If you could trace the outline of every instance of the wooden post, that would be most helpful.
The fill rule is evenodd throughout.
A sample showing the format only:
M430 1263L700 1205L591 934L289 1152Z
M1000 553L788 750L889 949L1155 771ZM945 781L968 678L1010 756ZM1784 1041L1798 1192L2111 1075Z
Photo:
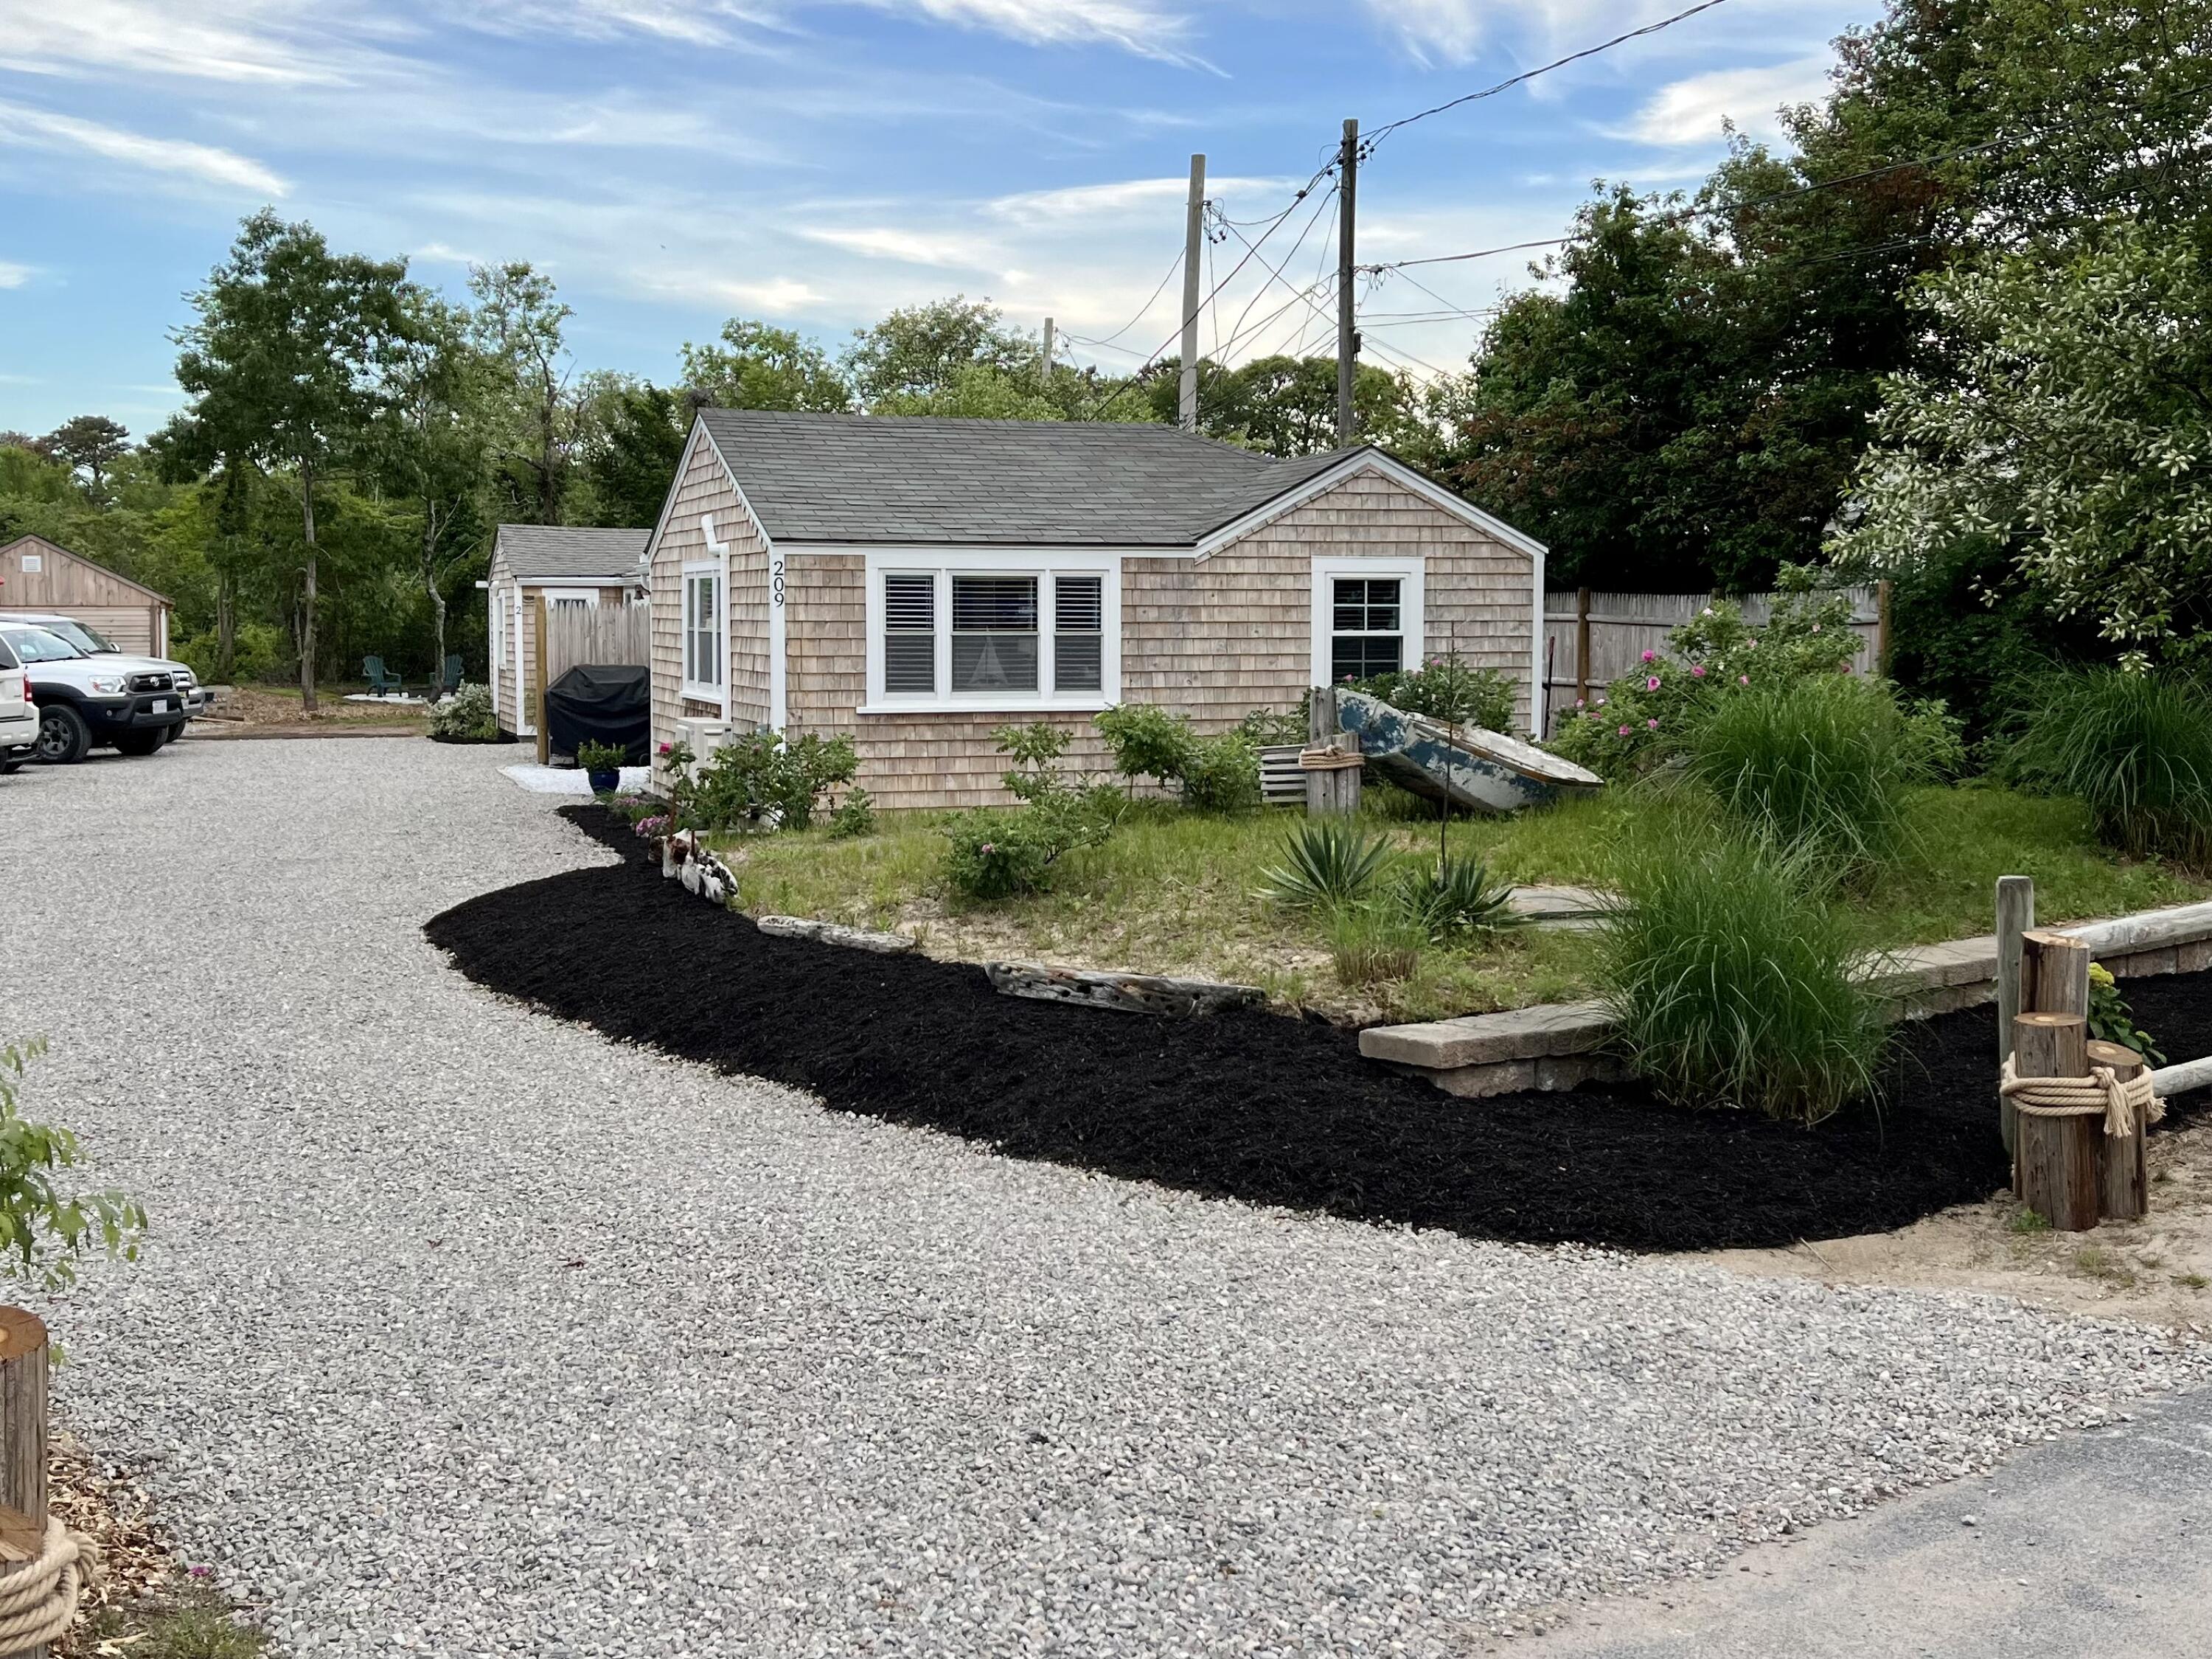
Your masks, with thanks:
M0 1308L0 1574L12 1573L42 1551L48 1513L47 1467L49 1342L47 1331L39 1317L19 1308ZM46 1659L47 1646L23 1650L32 1659Z
M2132 1134L2124 1138L2100 1136L2100 1214L2105 1219L2130 1220L2140 1218L2148 1212L2147 1133L2149 1126L2140 1111L2134 1117ZM2119 1082L2127 1083L2142 1073L2145 1064L2137 1052L2121 1044L2091 1040L2086 1045L2087 1064L2110 1067Z
M1893 582L1885 577L1876 583L1877 610L1875 648L1874 666L1876 672L1886 678L1889 675L1893 643Z
M545 765L550 758L550 734L545 716L545 690L547 678L547 629L545 601L542 593L533 593L529 597L534 654L527 706L532 710L536 731L537 763Z
M2032 1012L2080 1015L2086 1020L2088 1006L2090 951L2087 945L2068 935L2045 931L2028 931L2022 935L2022 1009Z
M1576 645L1577 655L1577 696L1578 707L1586 703L1590 690L1590 658L1591 639L1590 616L1592 590L1585 586L1577 589Z
M1355 813L1361 797L1361 768L1355 766L1309 769L1304 771L1307 809L1310 816ZM1333 686L1314 687L1310 702L1309 749L1327 748L1346 755L1358 753L1357 739L1341 732L1338 721L1336 689Z
M2018 1118L2015 1190L2023 1202L2059 1231L2084 1231L2097 1225L2100 1201L2102 1115L2091 1114L2047 1116L2027 1113ZM2025 1079L2087 1077L2087 1019L2074 1014L2027 1012L2015 1018L2013 1061L2016 1076Z
M1998 999L1997 1050L2000 1068L2011 1052L2014 1019L2027 1005L2022 1000L2022 934L2034 927L2034 893L2033 878L2021 876L1999 877L1996 887L1996 927ZM2008 1155L2015 1150L2017 1114L2010 1100L2000 1095L2001 1134Z

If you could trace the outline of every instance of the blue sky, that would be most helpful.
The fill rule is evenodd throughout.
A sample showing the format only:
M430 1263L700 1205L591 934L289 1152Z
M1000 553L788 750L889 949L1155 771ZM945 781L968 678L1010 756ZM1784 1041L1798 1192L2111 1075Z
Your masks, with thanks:
M1321 163L1346 115L1382 124L1682 8L1685 0L499 0L352 5L301 0L0 0L0 427L43 432L73 413L107 412L143 433L177 405L168 333L188 316L184 296L222 257L240 217L264 204L316 223L338 246L409 257L417 278L458 290L471 260L526 258L552 274L577 313L570 334L578 364L672 379L681 343L708 338L729 314L762 317L840 341L888 307L955 292L992 298L1020 323L1107 337L1130 354L1076 345L1075 359L1129 368L1174 332L1175 286L1146 304L1179 248L1188 154L1206 152L1213 196L1234 221L1273 216ZM1819 94L1836 32L1877 15L1877 0L1731 0L1674 28L1394 135L1362 172L1360 258L1381 262L1556 235L1598 175L1663 188L1693 183L1722 150L1722 120L1765 134L1777 106ZM1231 356L1316 342L1323 320L1254 267L1224 291L1200 338L1248 331ZM1376 360L1463 364L1475 323L1391 321L1438 303L1397 278L1364 299ZM1526 281L1524 255L1419 270L1450 306L1477 311ZM1286 269L1303 287L1328 260L1325 222ZM1302 211L1267 246L1270 260L1288 251L1306 220ZM1214 251L1217 276L1243 252L1233 241Z

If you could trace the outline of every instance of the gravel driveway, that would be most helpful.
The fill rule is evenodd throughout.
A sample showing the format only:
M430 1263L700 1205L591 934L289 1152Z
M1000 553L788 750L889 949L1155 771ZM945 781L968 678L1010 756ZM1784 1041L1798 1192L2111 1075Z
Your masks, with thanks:
M106 1176L147 1200L159 1237L139 1267L98 1269L52 1320L70 1351L63 1406L100 1452L141 1470L187 1549L235 1590L267 1598L281 1642L301 1655L1136 1655L1459 1653L1518 1609L1717 1561L1735 1541L1852 1510L1898 1486L1954 1475L2132 1395L2212 1375L2148 1331L2059 1321L1999 1301L1842 1290L1575 1252L1492 1246L1220 1204L988 1155L967 1145L829 1113L787 1091L678 1065L494 1000L447 969L418 927L463 896L605 857L496 770L513 752L365 739L205 744L0 780L0 836L12 878L0 951L0 1029L52 1036L33 1105L82 1128Z

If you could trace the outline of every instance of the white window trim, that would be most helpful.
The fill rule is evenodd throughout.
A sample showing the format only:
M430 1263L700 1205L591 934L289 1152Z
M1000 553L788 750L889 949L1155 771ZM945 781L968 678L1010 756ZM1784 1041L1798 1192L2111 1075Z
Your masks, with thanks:
M684 562L681 566L678 617L681 641L679 654L680 696L686 700L715 704L727 713L728 684L731 677L729 611L730 607L726 563L719 558ZM691 584L701 577L713 577L717 586L716 623L722 683L719 684L695 681L688 678L691 635L690 599Z
M862 715L957 712L1004 714L1063 712L1097 713L1121 701L1121 554L1086 550L942 549L871 550L866 560L866 699L855 712ZM951 578L957 575L1031 575L1040 579L1037 692L954 693L951 689ZM884 689L883 641L884 631L884 576L890 574L931 575L934 580L937 692L890 695ZM1060 576L1102 576L1103 613L1101 688L1097 691L1053 692L1054 602L1049 579Z
M1420 556L1315 556L1311 569L1311 684L1318 686L1333 684L1334 581L1340 578L1397 578L1401 582L1401 666L1416 667L1425 658L1425 559Z

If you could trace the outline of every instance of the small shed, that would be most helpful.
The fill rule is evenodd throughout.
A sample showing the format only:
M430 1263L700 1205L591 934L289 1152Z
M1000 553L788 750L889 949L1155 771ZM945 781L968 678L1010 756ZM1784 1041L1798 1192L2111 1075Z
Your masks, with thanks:
M646 552L650 530L505 524L498 527L487 580L489 668L496 722L501 729L521 736L535 734L534 714L528 693L536 682L536 641L530 620L532 599L543 599L549 616L585 611L620 611L645 605L647 595ZM616 653L645 660L641 650ZM582 653L598 660L603 653L595 650ZM570 663L557 663L553 678ZM635 629L612 630L625 638Z
M162 658L168 656L171 599L88 558L36 535L24 535L0 547L0 611L45 612L67 616L110 639L125 653Z

